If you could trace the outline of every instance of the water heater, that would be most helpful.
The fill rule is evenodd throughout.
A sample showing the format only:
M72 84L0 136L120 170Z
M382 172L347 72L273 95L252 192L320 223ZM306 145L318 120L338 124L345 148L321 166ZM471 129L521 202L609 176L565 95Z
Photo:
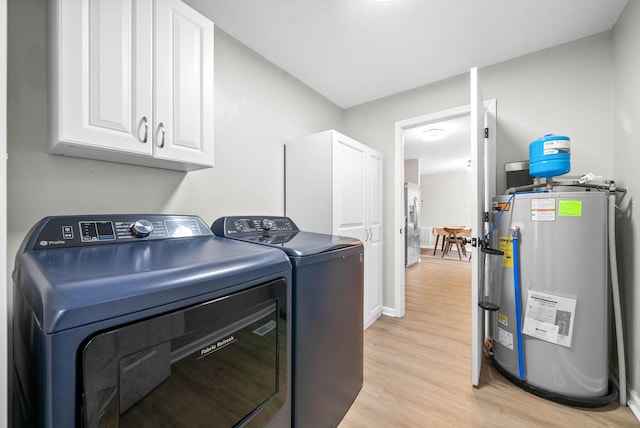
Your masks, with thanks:
M608 201L606 192L577 190L573 191L546 191L500 196L493 199L492 209L494 221L502 214L490 238L490 245L503 251L501 300L499 309L491 313L491 328L493 340L494 362L499 371L516 384L534 393L563 403L585 407L595 407L609 403L616 398L609 384L609 316L607 230Z

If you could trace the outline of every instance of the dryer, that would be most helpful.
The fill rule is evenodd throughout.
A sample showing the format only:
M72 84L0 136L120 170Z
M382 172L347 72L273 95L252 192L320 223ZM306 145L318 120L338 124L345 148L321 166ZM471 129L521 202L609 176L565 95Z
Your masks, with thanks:
M201 219L195 216L123 214L47 217L34 226L18 251L13 276L13 427L181 426L290 426L291 338L291 265L285 254L274 249L215 237Z
M349 409L361 389L363 382L363 309L364 277L363 246L359 239L301 231L289 217L252 216L220 217L211 225L214 234L264 247L278 248L289 257L292 265L293 326L292 415L293 427L335 428Z

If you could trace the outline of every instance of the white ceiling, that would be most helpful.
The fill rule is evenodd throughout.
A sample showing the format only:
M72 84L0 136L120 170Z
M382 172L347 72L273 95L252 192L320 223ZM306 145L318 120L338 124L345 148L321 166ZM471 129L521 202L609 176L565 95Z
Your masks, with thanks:
M483 67L611 29L629 0L299 0L184 0L213 20L216 25L233 37L342 108L347 108L411 89L466 72L473 67ZM453 145L443 143L447 153Z
M224 31L341 107L347 108L466 72L473 67L483 67L611 29L629 0L293 0L187 0Z
M470 157L470 117L467 115L406 130L404 134L404 159L420 159L420 174L428 174L459 172L465 171ZM431 141L426 141L424 135L425 131L431 128L441 128L445 134L442 139Z

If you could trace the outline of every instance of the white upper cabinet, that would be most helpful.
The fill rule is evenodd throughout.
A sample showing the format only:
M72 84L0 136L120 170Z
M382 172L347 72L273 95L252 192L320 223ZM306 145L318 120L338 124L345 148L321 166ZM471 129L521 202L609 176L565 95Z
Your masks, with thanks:
M213 166L213 55L214 25L210 20L178 0L54 0L49 3L50 153L179 170L192 170Z

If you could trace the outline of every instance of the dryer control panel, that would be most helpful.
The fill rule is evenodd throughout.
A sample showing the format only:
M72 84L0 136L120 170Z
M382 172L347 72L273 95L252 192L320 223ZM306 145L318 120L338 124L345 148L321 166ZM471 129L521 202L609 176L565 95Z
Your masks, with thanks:
M45 218L37 225L40 229L33 246L35 250L74 247L88 245L121 243L142 240L153 240L179 238L207 236L212 236L212 233L204 222L197 216L171 215L164 215L123 214L119 215L58 216Z
M267 235L273 232L297 232L300 230L291 219L287 217L261 216L230 216L220 218L214 222L211 229L215 235L226 237L245 237L256 234L260 234Z

